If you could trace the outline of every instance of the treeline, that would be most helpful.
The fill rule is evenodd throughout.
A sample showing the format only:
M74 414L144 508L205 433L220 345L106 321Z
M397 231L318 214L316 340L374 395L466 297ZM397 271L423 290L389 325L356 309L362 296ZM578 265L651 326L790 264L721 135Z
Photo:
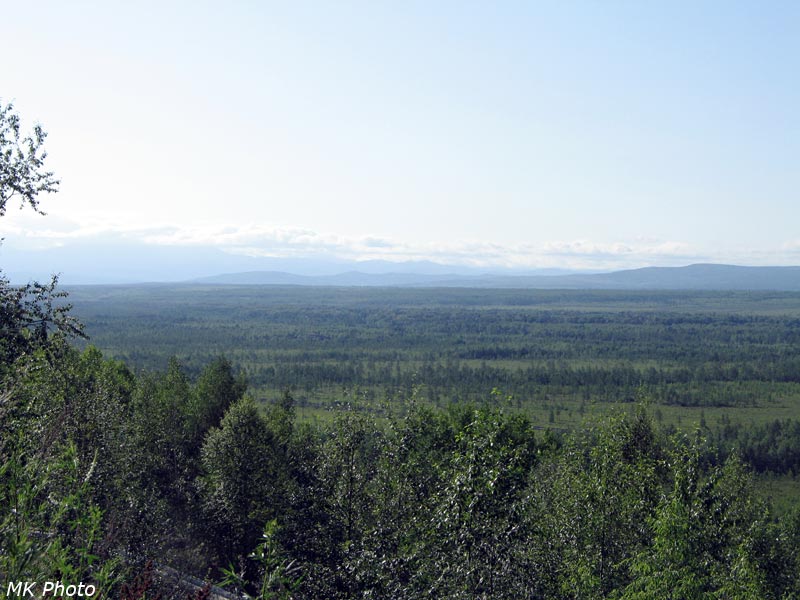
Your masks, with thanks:
M796 476L800 474L800 421L792 419L778 419L763 425L744 425L740 423L732 423L726 422L704 432L708 449L708 458L714 462L723 461L733 454L737 455L746 463L758 472Z
M579 387L588 385L627 386L750 381L786 383L800 383L800 358L762 366L705 364L690 368L685 367L670 369L651 367L644 368L631 365L599 366L570 366L564 363L551 363L516 369L502 368L485 363L475 366L465 361L424 361L416 364L413 371L403 369L398 362L377 363L373 361L325 362L302 363L302 359L250 368L254 384L277 383L286 386L323 386L333 384L353 386L358 385L403 387L414 377L424 379L429 385L453 389L460 382L468 386L499 382L523 391L531 391L537 388L525 386L548 386Z
M545 396L590 397L598 401L622 401L634 399L643 386L648 395L664 405L697 406L749 406L765 399L765 391L799 393L800 387L787 388L783 384L800 385L800 363L795 359L767 366L762 370L745 365L729 365L707 364L692 368L668 369L628 365L602 366L571 366L562 362L515 368L496 366L486 362L476 365L463 361L426 361L408 364L397 362L377 363L373 361L304 362L295 360L263 365L252 365L247 368L248 379L255 387L290 388L311 392L333 387L381 390L388 396L395 390L408 390L423 381L431 396L482 402L494 388L500 388L526 403Z
M95 581L105 598L151 598L158 588L159 564L240 589L255 598L702 598L786 598L800 595L800 510L776 519L756 492L744 461L752 448L797 439L797 424L780 422L755 431L737 453L729 442L746 439L744 430L733 427L719 441L667 432L656 427L644 410L588 424L571 436L539 431L522 415L464 405L436 411L410 399L403 416L377 421L368 415L344 410L329 423L315 426L298 422L290 393L262 408L247 396L245 383L225 358L210 362L193 382L174 360L164 372L136 376L121 362L104 359L96 349L77 352L56 335L5 353L2 400L0 570L7 580ZM708 451L718 441L726 453Z

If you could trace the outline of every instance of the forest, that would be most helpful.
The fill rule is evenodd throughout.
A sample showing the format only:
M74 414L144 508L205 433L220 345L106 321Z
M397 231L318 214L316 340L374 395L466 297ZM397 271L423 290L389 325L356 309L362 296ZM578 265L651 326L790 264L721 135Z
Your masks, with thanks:
M91 286L72 289L73 311L85 324L93 345L137 371L157 371L175 356L191 378L218 356L225 355L248 381L249 392L260 406L267 406L290 389L300 421L324 424L343 407L382 418L403 415L408 397L441 410L464 403L525 415L534 428L563 433L579 428L588 419L628 410L645 402L658 426L688 432L700 427L714 452L727 455L734 446L757 472L790 476L793 490L798 472L800 412L800 294L772 292L653 292L368 288L323 288L280 286Z
M16 286L0 274L0 594L14 597L22 582L58 582L66 591L48 597L76 597L75 590L92 589L91 597L136 600L230 597L249 598L485 598L608 599L690 598L783 599L800 597L800 508L794 493L780 506L762 489L768 477L794 482L800 465L798 295L789 293L594 292L191 286L76 287L64 292L57 280ZM39 213L39 194L57 191L58 181L44 169L43 130L21 138L13 107L0 105L1 217L10 198ZM179 584L189 575L202 583L193 591Z
M165 580L169 568L254 598L758 598L793 598L800 592L800 512L793 484L780 507L764 491L765 476L794 483L800 463L800 423L797 419L797 298L788 294L520 292L265 288L114 287L72 289L69 307L52 284L6 296L6 324L16 323L17 335L2 338L3 505L1 570L7 581L31 579L95 583L102 598L192 598Z
M122 362L106 358L95 348L79 351L54 335L23 348L5 347L1 486L3 506L0 570L7 581L56 579L73 584L92 581L107 598L188 597L158 584L166 566L257 598L575 598L793 598L799 593L800 512L796 509L778 514L759 493L744 452L714 453L702 429L688 433L657 426L645 407L587 422L569 434L534 429L529 417L500 408L462 403L438 409L411 395L401 416L378 417L344 407L322 424L301 422L291 392L264 406L256 404L227 359L212 360L192 382L175 359L163 371L136 375ZM746 432L774 451L799 433L787 425Z

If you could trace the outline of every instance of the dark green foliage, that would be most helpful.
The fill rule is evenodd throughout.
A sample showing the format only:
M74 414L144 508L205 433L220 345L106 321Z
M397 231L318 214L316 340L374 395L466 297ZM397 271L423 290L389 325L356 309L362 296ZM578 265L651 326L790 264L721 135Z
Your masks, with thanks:
M131 532L128 551L136 555L153 552L156 547L162 556L170 556L177 566L197 566L192 539L205 537L207 530L205 522L194 517L201 512L202 502L196 482L204 471L201 459L201 450L205 437L213 428L218 427L226 409L240 399L245 386L234 377L229 363L223 359L212 362L203 372L196 385L192 385L177 360L171 359L166 373L142 376L132 398L132 409L127 422L129 449L126 462L121 468L125 481L123 491L125 502L136 509L125 511L126 527Z
M195 449L202 443L203 437L211 428L219 424L229 407L242 397L247 387L247 383L243 378L234 376L231 362L222 357L212 362L203 369L197 382L188 409L190 442Z
M528 519L534 532L546 542L543 546L533 545L529 559L544 575L535 584L544 596L603 597L630 579L626 559L650 542L650 533L645 525L658 500L666 476L661 461L662 450L649 419L641 412L634 417L619 417L586 430L570 439L561 451L550 456L532 482L528 498Z
M7 564L41 541L30 533L43 529L60 531L58 546L36 546L37 565L56 564L65 577L91 577L112 589L119 556L139 564L149 556L200 576L229 580L256 598L420 598L632 598L675 597L786 598L798 593L798 513L778 521L771 516L738 457L708 461L705 440L663 434L644 409L591 423L568 437L535 432L529 419L494 408L461 406L442 411L418 405L413 399L402 416L382 423L363 413L344 411L330 424L317 427L295 423L294 402L288 391L263 411L246 396L226 360L216 361L193 383L174 360L165 373L135 377L120 363L103 359L94 348L82 353L63 348L57 370L43 354L16 377L13 401L3 403L3 426L17 438L4 437L3 503L21 505L26 525L3 524ZM208 417L200 449L193 446L198 431L199 397L212 406L227 406L219 423ZM24 435L28 427L41 432L34 439ZM63 498L50 509L43 498Z
M743 460L757 471L796 475L800 474L800 420L789 419L781 420L777 419L765 424L744 426L740 423L722 423L708 432L706 460L712 462L723 460L732 453L738 454Z
M86 467L77 460L74 447L68 446L46 459L41 456L31 456L19 448L9 451L7 446L0 465L0 506L3 510L0 520L0 569L5 581L28 581L59 580L66 584L92 583L103 591L109 590L115 582L118 561L98 556L103 552L102 510L92 500L91 475L94 464L88 466L89 473L83 472Z
M755 553L755 542L764 526L765 509L754 498L749 477L735 458L729 459L724 466L705 474L699 469L699 458L696 445L681 445L672 454L669 460L675 464L672 492L662 500L650 521L653 534L652 544L642 550L634 560L632 568L635 578L621 596L625 598L703 598L708 597L769 598L765 573Z
M97 351L89 350L82 357L65 343L68 337L83 337L82 325L69 314L70 306L63 301L67 294L56 290L57 276L49 284L32 283L14 288L0 272L0 572L4 582L60 581L62 585L93 584L101 597L111 593L118 579L119 560L111 554L115 541L108 534L103 511L117 487L112 466L118 458L115 445L121 441L120 412L128 397L134 381L123 365L104 362ZM42 145L47 134L37 125L30 136L21 136L20 119L11 106L0 103L0 216L4 216L8 200L15 197L40 213L38 194L57 191L58 181L43 168L46 155Z
M302 582L302 577L299 573L299 568L295 560L289 559L282 555L282 550L277 540L277 521L273 519L267 522L259 544L249 558L257 565L256 585L252 585L244 573L238 573L231 569L224 569L225 577L222 585L232 585L241 589L254 587L254 596L246 595L250 599L265 599L275 600L291 598Z
M456 431L454 448L444 463L440 465L440 484L429 499L430 511L427 516L427 540L416 558L417 566L414 583L420 593L427 592L440 597L489 598L514 597L525 587L519 585L515 551L525 538L524 529L520 527L523 491L535 456L535 444L533 434L524 420L506 417L496 412L482 410L473 412L469 420Z
M112 506L118 487L116 476L117 445L122 439L120 413L132 383L131 375L117 363L102 361L95 350L80 355L56 340L51 347L17 359L14 365L14 377L5 379L0 414L3 435L0 439L0 505L4 519L0 529L0 549L1 571L20 580L60 580L66 583L95 582L103 591L113 587L118 563L111 550L117 543L106 526L103 509ZM60 359L55 363L51 360L54 354Z
M4 376L17 358L52 346L50 337L53 332L60 338L85 338L82 324L70 314L72 306L64 302L67 293L56 289L58 280L54 275L48 284L34 282L21 286L11 286L8 280L0 272L0 377Z
M286 473L285 455L276 449L278 440L250 398L245 398L230 406L219 427L209 431L203 444L201 455L203 474L200 481L204 517L211 535L210 540L224 564L246 554L254 548L266 522L276 518L278 508L287 504L283 495Z
M359 579L366 575L352 565L362 556L373 520L374 509L372 491L378 471L378 463L384 441L382 433L368 416L347 411L337 417L322 442L317 458L317 489L321 521L318 526L324 550L321 557L321 563L314 570L325 580L329 580L329 591L321 595L328 597L351 597L361 586ZM324 590L317 590L317 595Z

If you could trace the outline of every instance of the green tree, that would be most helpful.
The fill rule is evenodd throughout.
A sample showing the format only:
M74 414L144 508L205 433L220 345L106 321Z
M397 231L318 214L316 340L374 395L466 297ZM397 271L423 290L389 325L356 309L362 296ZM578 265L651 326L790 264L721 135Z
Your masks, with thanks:
M11 363L20 356L45 345L49 333L54 331L65 337L84 337L81 324L68 314L72 307L64 302L65 292L56 290L58 280L56 275L46 284L35 282L14 288L0 270L0 378L9 373ZM34 211L44 214L39 207L39 194L56 192L59 184L53 173L45 170L44 165L47 155L43 146L46 134L40 125L35 125L31 134L22 135L19 115L14 110L13 105L0 103L0 218L5 214L8 201L15 197L20 199L22 208L28 204Z
M31 282L21 286L12 286L7 278L0 273L0 365L5 365L5 370L0 366L0 377L8 373L10 365L19 357L31 353L39 348L47 348L52 332L62 339L79 337L86 338L82 324L70 314L73 305L63 302L68 294L57 289L58 277L54 275L49 283Z
M524 573L517 561L517 546L524 543L524 530L520 527L522 502L529 472L535 461L535 446L533 432L527 420L516 416L505 416L500 411L481 409L463 413L455 431L453 451L441 467L442 485L431 493L431 507L422 562L418 565L426 583L420 590L429 589L437 597L464 598L512 598L525 596Z
M200 374L189 403L186 409L188 432L189 453L198 453L204 437L211 428L219 426L227 410L244 395L247 385L245 380L234 375L231 362L223 357L219 357L206 366Z
M46 457L26 455L21 444L2 456L0 467L0 570L5 581L35 581L58 580L66 585L93 582L100 591L99 598L109 592L118 581L118 560L101 560L99 551L103 541L102 510L92 501L91 466L88 476L84 471L84 466L78 460L73 446L65 446L53 455Z
M546 597L601 598L630 580L628 560L649 544L651 536L647 523L657 504L664 478L659 466L662 452L649 418L640 410L634 418L626 415L608 419L573 435L562 451L554 455L532 482L528 517L535 541L529 549L529 558L534 570L541 572L536 585Z
M756 541L761 538L766 516L765 508L755 497L750 476L736 456L730 457L723 467L715 467L706 475L700 467L698 442L682 442L672 453L669 463L674 465L674 483L671 493L662 500L650 521L653 534L652 544L640 551L633 560L632 571L634 578L621 596L626 599L664 598L668 599L701 598L735 598L744 600L770 598L756 551Z
M228 409L219 427L210 430L201 449L203 473L199 481L210 541L225 563L246 555L255 547L266 523L280 514L285 504L283 494L286 484L284 479L287 471L276 448L276 439L251 398L246 397L237 401Z
M84 360L64 342L67 337L84 335L81 325L68 314L71 307L62 301L67 294L56 290L56 276L48 284L32 283L14 288L0 272L0 456L0 571L8 581L57 579L67 584L93 580L101 584L101 595L109 592L117 562L99 549L105 543L101 509L96 500L112 487L105 448L113 448L119 440L118 413L121 379L101 375L105 366L89 351ZM11 106L0 103L0 217L5 214L8 202L14 197L40 214L38 194L56 192L59 184L51 172L45 171L44 131L38 124L28 136L21 134L20 119ZM109 384L108 395L93 384Z
M3 105L0 100L0 217L5 214L8 201L15 197L20 199L22 206L28 205L37 212L44 214L39 207L39 194L56 192L60 183L50 171L45 170L44 164L47 157L43 144L47 135L40 124L36 124L30 134L24 135L21 131L21 121L12 104Z
M344 598L354 597L365 584L360 578L363 573L361 559L367 549L365 537L372 529L375 511L380 509L374 507L373 483L378 471L383 445L383 437L373 418L347 410L338 415L324 433L324 438L317 454L315 508L317 544L323 551L318 555L314 578L319 583L308 582L311 597Z

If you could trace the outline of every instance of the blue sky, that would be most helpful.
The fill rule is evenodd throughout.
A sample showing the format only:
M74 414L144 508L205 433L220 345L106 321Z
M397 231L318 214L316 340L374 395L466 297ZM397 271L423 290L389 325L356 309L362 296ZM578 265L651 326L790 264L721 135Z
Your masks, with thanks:
M0 76L0 99L14 103L26 121L39 121L48 129L51 166L63 180L60 194L43 199L47 218L11 210L0 225L8 251L93 242L100 248L117 240L154 245L214 247L242 255L436 261L485 267L556 267L602 269L706 262L800 264L800 77L800 4L793 2L459 2L125 3L16 2L5 8L1 30L6 56Z

